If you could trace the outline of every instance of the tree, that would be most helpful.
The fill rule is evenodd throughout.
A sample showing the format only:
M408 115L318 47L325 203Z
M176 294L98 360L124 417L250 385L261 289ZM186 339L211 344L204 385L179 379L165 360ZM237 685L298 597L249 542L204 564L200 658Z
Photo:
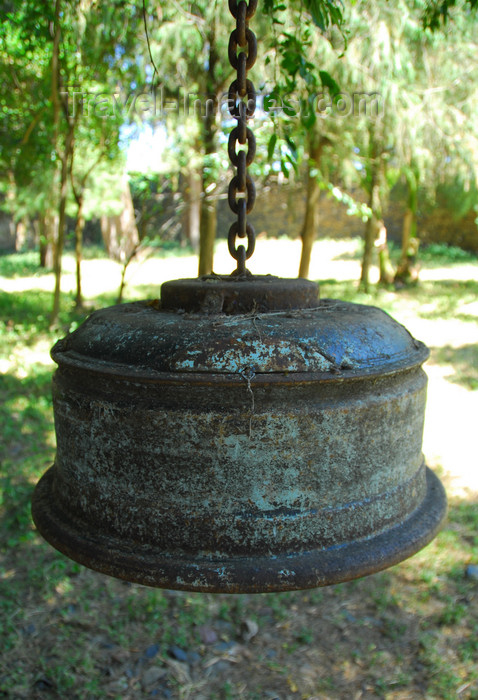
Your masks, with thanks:
M81 174L77 173L78 168L73 166L75 162L74 153L71 154L70 165L70 177L71 189L77 208L76 213L75 236L76 281L76 288L75 305L77 309L82 309L83 305L83 300L81 282L81 269L83 242L83 232L85 224L85 213L84 209L85 201L85 196L89 179L101 160L104 156L104 151L101 150L96 153L96 157L91 159L87 166L82 168Z
M458 67L461 63L443 49L443 43L423 27L424 5L395 1L377 3L361 2L353 8L347 8L343 19L348 32L348 41L345 49L339 33L328 30L327 35L331 43L341 48L342 55L325 52L326 42L312 44L307 27L292 34L289 27L290 18L285 19L275 46L282 59L281 74L285 76L284 95L297 90L298 77L303 81L302 100L308 95L309 101L319 87L326 95L333 110L321 120L321 134L332 141L328 162L336 161L340 151L341 165L331 170L337 185L345 175L355 172L355 181L363 187L368 198L362 271L362 285L368 287L369 271L374 251L378 250L381 282L389 283L394 277L389 255L383 218L386 211L390 189L402 173L409 187L409 197L404 219L405 238L400 273L405 274L404 264L413 260L417 249L413 223L418 205L418 190L413 191L411 174L428 186L434 175L432 164L448 157L437 143L436 134L430 134L430 121L436 122L438 134L447 107L443 103L443 89L437 88L436 79L431 81L430 68L440 55L442 62L453 60ZM293 161L294 150L303 154L309 165L306 173L308 197L302 236L304 240L300 274L306 274L310 247L303 233L308 230L312 240L316 226L318 195L311 174L320 179L320 167L307 154L317 137L317 127L313 121L305 123L302 108L293 130L283 129L286 142L292 145L287 155ZM362 114L355 98L363 99L374 94L378 97L375 113L373 104ZM349 117L341 117L340 100L350 103ZM317 74L323 75L309 63L325 68L324 79L318 81ZM435 114L432 118L429 107L432 100L436 100ZM463 15L458 15L453 22L458 25L463 24ZM458 148L449 140L447 153ZM339 122L340 138L333 137ZM454 167L467 157L463 154L455 163ZM446 70L440 79L446 83ZM460 99L454 98L455 111ZM457 27L447 31L456 35ZM282 14L283 23L286 16L285 7ZM470 56L469 66L476 62ZM353 207L360 213L364 207ZM406 241L410 229L412 238Z
M282 173L286 178L293 172L298 175L304 161L306 174L306 207L303 225L301 231L302 249L298 276L308 277L311 251L318 230L318 214L320 190L323 184L321 171L324 149L334 142L334 128L318 116L317 103L324 88L330 88L335 95L339 87L325 68L331 48L327 39L313 25L309 15L305 14L309 21L304 21L303 14L282 4L269 8L273 23L279 27L266 41L269 51L264 62L272 67L268 79L274 84L264 103L264 109L273 121L274 131L270 137L267 156L271 160L278 156ZM322 20L318 25L322 33L326 26ZM311 9L315 9L314 5L309 3ZM342 17L338 14L337 21Z
M55 288L50 322L55 323L59 311L62 257L74 152L79 128L91 132L89 102L93 91L110 92L121 78L128 81L137 73L136 60L123 60L120 67L116 59L129 50L136 40L135 33L141 18L134 3L112 0L98 8L92 0L86 0L79 4L70 0L55 0L54 5L23 0L14 7L8 8L6 25L3 31L10 47L15 48L12 72L17 77L17 66L20 74L15 91L10 95L2 92L2 101L16 116L16 129L22 135L17 148L7 151L7 157L14 176L17 201L32 199L30 209L44 224L39 228L48 231L47 222L57 221L54 251ZM29 115L21 104L20 96L33 82L38 94L36 113ZM103 144L113 144L119 135L115 120L102 120ZM34 167L38 166L38 176L34 178L25 157L31 153ZM11 64L11 51L0 56L6 64ZM71 104L70 86L74 86L77 101ZM38 197L29 197L37 189Z
M156 18L150 10L147 15L154 64L158 67L158 80L169 97L177 96L178 83L189 96L192 91L199 98L193 113L198 125L196 147L202 159L200 166L201 189L199 267L199 274L211 273L213 262L213 249L216 230L216 203L220 188L217 183L219 170L223 167L223 159L218 153L217 132L221 116L221 101L233 77L227 58L227 43L234 21L225 4L211 4L202 0L192 5L185 2L175 2L173 6L162 2ZM307 18L323 31L332 23L341 21L341 4L335 0L308 0L303 4L298 0L294 0L291 7L296 16L306 11ZM273 0L265 0L264 5L265 14L257 13L254 17L254 29L261 38L281 23L283 5ZM197 170L192 166L186 174L194 202L197 189ZM266 67L261 57L255 74L260 76ZM305 47L298 45L299 54L305 62ZM283 69L288 73L289 67L284 63ZM301 27L297 20L293 26Z
M202 0L192 5L182 2L161 5L160 21L150 12L147 16L148 31L151 37L152 59L161 72L158 76L161 88L167 99L177 101L177 114L160 114L164 122L170 122L175 118L175 128L181 121L187 125L192 118L197 126L186 126L187 130L196 133L193 150L199 151L201 163L198 167L194 161L187 173L194 194L198 169L201 182L199 260L199 275L212 272L214 242L216 230L216 197L218 166L221 159L218 155L216 137L221 114L220 109L222 96L228 84L232 70L227 63L227 42L229 33L226 22L227 7Z
M424 6L400 0L393 2L371 4L363 2L357 4L350 26L354 36L346 53L347 66L355 56L355 82L365 89L378 91L383 101L383 113L364 139L359 128L357 142L368 145L369 153L362 151L365 156L362 180L371 198L373 187L378 184L376 203L377 216L367 223L361 282L367 287L373 232L384 231L377 224L386 206L389 189L401 175L407 184L408 194L404 216L402 256L396 281L411 277L410 265L415 259L418 247L415 227L420 183L430 190L442 176L444 161L450 171L469 170L471 155L476 150L476 128L471 119L464 139L459 124L465 124L466 104L471 117L471 106L476 104L476 83L466 79L462 66L463 60L470 65L478 59L477 46L466 36L473 33L471 21L460 13L444 34L437 35L422 26ZM382 238L378 243L381 280L388 282L392 277L386 245ZM452 41L461 58L446 50L446 38Z
M10 213L16 220L26 218L36 220L40 236L40 261L41 265L52 264L48 242L53 238L55 219L50 202L53 189L55 168L52 157L52 126L50 104L51 77L44 67L50 63L51 47L51 36L48 29L48 22L53 20L52 8L47 8L42 16L42 8L35 4L19 3L15 10L7 6L6 20L0 24L0 63L2 67L2 80L0 84L0 188L7 193L6 203Z
M417 221L418 201L419 179L419 169L412 163L410 167L406 166L402 169L407 185L408 192L406 209L403 220L402 234L401 255L399 263L394 277L394 281L400 283L405 283L418 280L418 272L415 266L416 257L418 252L419 241L417 235Z
M457 4L456 0L429 0L426 5L423 15L423 24L425 28L429 28L433 30L437 30L448 24L449 20L454 18ZM474 12L478 6L478 0L466 0L465 3L461 3L457 11L462 12L468 6Z

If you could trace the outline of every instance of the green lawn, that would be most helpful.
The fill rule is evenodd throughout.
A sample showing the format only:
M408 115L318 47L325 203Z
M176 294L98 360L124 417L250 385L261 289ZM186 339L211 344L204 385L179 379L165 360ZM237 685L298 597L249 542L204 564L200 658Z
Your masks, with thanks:
M34 252L0 257L0 418L2 427L0 489L0 698L174 698L204 700L236 698L261 699L371 699L404 700L478 698L478 581L464 575L468 564L478 565L478 494L476 460L476 423L478 412L478 278L476 257L438 250L424 255L421 285L400 290L375 288L370 294L358 293L355 279L337 279L342 262L358 265L356 245L347 250L329 241L322 249L330 272L320 294L382 306L431 346L429 403L424 448L428 463L442 475L450 497L449 521L436 540L416 556L390 570L365 579L324 589L280 594L218 596L154 590L121 582L82 568L51 549L36 532L30 518L30 499L35 482L53 461L55 448L50 388L53 366L48 353L55 340L81 321L82 316L72 311L72 291L64 292L59 327L48 331L47 321L51 297L51 273L38 271ZM175 258L155 256L133 274L126 289L127 298L159 295L158 282L183 269L185 277L196 263L187 257ZM109 260L87 260L93 275L85 287L90 308L114 302L119 272ZM284 254L277 241L259 241L270 261ZM72 288L71 258L66 258L65 286Z

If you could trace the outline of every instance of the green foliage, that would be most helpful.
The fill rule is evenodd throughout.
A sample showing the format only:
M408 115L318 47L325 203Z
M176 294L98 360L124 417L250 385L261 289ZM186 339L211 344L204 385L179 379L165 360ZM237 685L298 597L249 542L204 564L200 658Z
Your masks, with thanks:
M141 241L155 247L161 245L162 239L167 238L167 232L158 230L157 223L158 218L165 213L167 204L173 193L174 184L172 178L158 174L130 173L129 182L136 215L136 219Z
M304 4L310 13L315 25L324 32L330 25L335 25L339 26L343 23L342 3L332 0L304 0Z
M466 251L459 247L440 243L433 243L423 247L421 255L423 261L435 263L438 262L441 264L447 264L459 262L477 262L477 254L472 252Z
M456 179L456 190L447 199L458 215L476 208L477 84L472 68L478 58L473 31L475 0L384 0L373 4L364 0L346 4L333 0L266 0L251 24L259 39L259 57L250 77L270 97L254 121L259 148L250 173L259 178L280 173L287 179L301 178L315 142L323 137L329 140L321 160L321 181L347 205L349 213L366 218L369 213L346 193L351 186L371 190L373 163L381 157L380 208L385 209L390 188L406 169L415 169L421 195L435 202L437 190ZM227 40L234 23L226 5L205 2L145 3L145 15L154 63L160 74L154 73L144 35L143 6L130 0L112 0L99 4L58 0L61 11L59 86L74 86L86 99L62 99L59 124L55 127L52 98L52 25L55 5L24 0L6 4L6 20L0 28L0 64L4 78L0 87L0 191L7 195L0 203L18 219L52 214L58 203L59 168L67 128L78 111L70 179L84 198L83 216L119 213L120 178L124 165L122 146L126 125L160 124L168 133L168 146L159 168L176 188L181 174L202 173L204 190L212 198L221 198L228 165L224 145L218 145L217 129L230 129L225 112L210 124L201 114L176 112L158 114L133 109L136 98L160 86L167 100L177 98L179 89L202 98L226 92L233 77L227 58ZM378 94L382 108L379 114L364 113L351 96ZM75 216L78 208L69 183L68 214ZM156 199L141 209L145 218L158 206ZM427 27L443 26L443 31L434 33L422 26L425 13ZM318 109L317 95L323 95L328 109ZM101 110L101 97L114 109ZM341 112L350 100L350 115Z
M456 9L457 4L457 0L428 0L423 17L423 24L425 28L429 28L433 30L438 30L444 25L446 25L450 19L454 15L453 10ZM460 11L466 11L466 5L468 5L471 11L475 11L478 6L478 0L466 0L466 2L461 4Z
M16 216L36 216L57 207L57 178L65 131L69 123L75 126L76 157L72 166L74 176L80 181L103 152L106 162L115 164L119 156L119 130L123 116L112 112L106 119L96 107L92 96L96 93L115 92L119 83L124 90L140 73L136 62L126 58L120 64L117 59L123 54L127 55L137 40L137 32L141 16L134 3L114 0L97 8L88 3L77 4L69 0L59 1L61 23L58 73L60 105L59 123L56 118L52 87L56 77L52 75L54 4L45 5L23 0L10 9L0 31L0 60L7 78L0 87L0 176L3 170L3 186L12 195L6 202ZM6 172L10 173L7 186Z
M445 206L451 212L457 221L473 210L478 201L478 191L476 182L465 183L460 176L456 176L447 179L444 183L439 183L436 189L436 199Z
M350 216L359 216L364 222L368 220L372 214L370 207L364 203L357 200L349 194L338 187L331 184L330 182L325 185L326 190L338 201L346 205L347 207L347 214Z
M314 23L323 33L333 25L339 27L344 23L343 10L343 4L337 0L295 0L288 4L296 14L301 14L300 10L305 9ZM287 9L287 5L280 0L264 0L264 9L270 16L274 24L282 25L283 21L280 18L280 14Z

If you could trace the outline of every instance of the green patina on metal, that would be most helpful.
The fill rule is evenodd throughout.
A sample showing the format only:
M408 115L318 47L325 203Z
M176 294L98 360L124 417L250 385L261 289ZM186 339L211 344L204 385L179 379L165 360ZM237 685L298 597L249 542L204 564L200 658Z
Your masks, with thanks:
M112 575L150 585L220 592L270 591L319 586L371 573L397 562L421 548L437 533L447 507L441 483L424 467L421 447L427 380L421 366L429 354L427 348L380 309L331 300L319 300L316 286L307 281L270 278L232 280L210 277L203 280L179 281L166 284L163 302L139 302L97 311L75 332L57 343L51 354L58 364L53 391L58 448L56 462L38 484L32 510L40 531L57 548L83 564Z

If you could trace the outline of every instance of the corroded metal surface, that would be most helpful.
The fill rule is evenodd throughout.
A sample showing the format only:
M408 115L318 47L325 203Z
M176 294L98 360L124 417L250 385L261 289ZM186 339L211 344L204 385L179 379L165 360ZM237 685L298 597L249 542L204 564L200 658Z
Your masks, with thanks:
M231 374L236 381L246 369L258 374L285 372L323 373L322 380L338 381L356 376L390 373L420 365L428 356L427 348L413 338L406 330L378 308L325 299L315 303L315 308L294 309L287 312L237 314L229 316L163 311L157 302L135 302L97 311L74 333L57 343L51 354L60 365L94 372L154 378L158 372L178 373L180 381L183 373Z
M83 564L118 577L163 587L225 592L282 590L317 586L361 576L389 566L417 551L436 534L447 508L440 482L424 467L421 448L427 378L421 367L429 351L386 314L375 308L327 300L317 301L310 308L268 313L204 314L163 308L156 302L138 302L95 312L77 331L58 343L51 353L59 366L54 378L53 393L58 448L56 462L38 485L33 506L34 518L41 532L56 547Z
M318 287L316 283L302 279L283 279L270 275L254 277L252 285L249 277L208 275L197 279L182 279L169 281L163 284L161 290L161 309L166 310L182 310L188 312L200 312L206 314L241 314L250 312L261 313L273 311L315 307L318 300Z

